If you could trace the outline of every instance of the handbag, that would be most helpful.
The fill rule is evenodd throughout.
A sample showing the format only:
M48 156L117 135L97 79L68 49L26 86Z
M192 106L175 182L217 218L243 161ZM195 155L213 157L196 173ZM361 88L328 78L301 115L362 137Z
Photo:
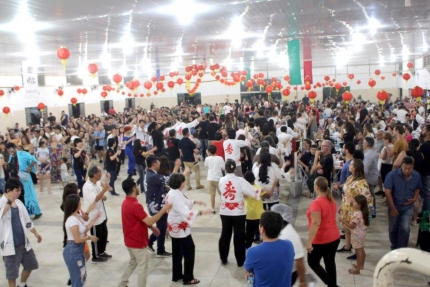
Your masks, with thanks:
M24 171L19 170L21 171L18 172L18 176L20 180L24 181L28 181L30 178L30 173L28 173Z

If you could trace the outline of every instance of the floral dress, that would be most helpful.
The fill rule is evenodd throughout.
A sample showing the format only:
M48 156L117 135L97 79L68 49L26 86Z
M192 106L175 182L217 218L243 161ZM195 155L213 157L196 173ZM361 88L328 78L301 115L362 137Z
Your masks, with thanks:
M351 243L353 248L355 249L364 247L364 244L366 233L367 228L364 223L363 215L361 211L354 211L352 215L352 218L351 223L355 223L356 225L355 229L351 229Z
M355 211L353 207L354 197L360 194L366 196L367 200L369 206L373 206L373 198L370 192L368 184L365 179L358 180L354 180L352 175L347 178L347 180L345 183L345 192L342 198L340 210L341 210L340 214L340 218L348 222L351 222L352 216Z
M51 155L51 181L55 182L56 181L61 181L61 167L60 169L62 162L62 149L63 149L62 145L58 144L55 148L50 145L48 147L49 150Z

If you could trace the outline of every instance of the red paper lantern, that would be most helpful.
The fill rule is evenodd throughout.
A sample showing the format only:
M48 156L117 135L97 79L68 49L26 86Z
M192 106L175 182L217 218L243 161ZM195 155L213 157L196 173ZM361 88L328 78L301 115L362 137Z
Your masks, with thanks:
M138 96L143 97L144 97L144 94L141 94Z
M155 83L157 80L157 78L155 77L151 77L151 82Z
M254 74L253 77L256 81L258 78L258 74Z
M186 80L189 81L191 80L192 76L191 74L186 74L185 77ZM227 76L227 72L222 72L226 74L225 77Z
M90 74L94 77L95 77L95 75L98 71L98 65L95 63L90 63L88 66L88 70Z
M345 88L348 84L347 82L346 82L344 82L342 83Z
M393 72L392 75L394 77L398 74L395 72Z
M310 84L306 84L304 88L305 90L309 91L313 88L312 87Z
M114 81L117 85L117 86L121 83L123 78L122 77L120 74L114 74L112 80L113 78L113 83Z
M144 87L148 90L150 90L152 87L152 83L149 81L145 81L144 83Z
M0 97L4 96L4 94L5 94L3 90L0 90Z
M106 91L102 91L104 92L101 92L101 96L104 98L108 96L106 95L108 95Z
M70 52L67 48L62 46L57 51L57 57L61 60L62 64L64 67L65 69L66 62L67 60L70 56Z
M361 80L357 80L357 84L360 85L361 84Z
M169 81L167 84L168 87L172 90L174 87L175 83L173 81Z
M412 62L408 62L407 65L408 69L411 70L413 69L414 65Z
M264 78L264 74L262 73L260 73L258 74L259 78Z
M339 83L336 83L335 86L336 91L338 92L342 87L343 86Z
M266 87L265 91L270 95L272 93L273 89L273 87L269 85L269 86Z
M424 91L421 87L418 86L414 87L411 91L411 96L415 98L417 102L420 102L422 96L424 92Z
M169 75L172 79L175 75L175 73L173 72L169 72Z
M40 111L43 111L45 107L45 104L43 103L39 103L38 106L37 106Z
M326 75L324 78L324 79L326 82L327 84L329 82L330 78L330 76Z
M130 88L133 90L137 89L140 85L140 81L136 79L135 79L131 81L130 84Z
M288 97L290 94L290 89L286 88L288 89L284 89L282 92L282 95Z
M381 76L381 80L385 80L385 76Z
M62 89L61 89L57 91L57 93L60 97L64 95L64 93Z
M107 91L108 89L108 87L107 86L103 86L102 89L103 91Z
M178 85L182 85L184 81L182 78L178 78L176 82L177 82Z
M77 90L78 95L79 94L83 93L82 92L82 91L79 87Z
M308 94L308 96L312 103L313 101L314 103L315 98L317 97L317 93L314 91L310 91Z
M388 93L384 90L382 90L377 93L377 98L380 102L380 103L382 106L387 98L388 100Z
M305 88L306 87L302 86L299 88L303 91Z
M311 79L310 76L306 75L308 76L305 76L305 83L309 84Z
M133 95L130 93L128 93L128 97L131 97Z
M374 70L376 71L374 72L376 76L379 76L381 73L381 71L377 69L378 70Z
M74 97L72 97L71 100L70 100L73 106L76 106L76 103L79 101Z
M411 76L409 73L404 73L403 75L403 79L407 82L406 83L410 80Z
M284 75L284 80L288 82L289 80L290 82L290 76L286 75L285 77Z
M137 92L136 94L135 92L134 97L137 98L138 96Z
M369 78L368 85L372 88L376 85L376 81L375 80L371 78L370 80Z
M156 85L156 88L159 90L163 89L164 85L162 82L158 82Z
M346 103L347 104L352 100L353 96L349 91L347 91L342 94L342 98Z
M87 94L87 89L85 88L83 89L82 90L82 94L85 95Z
M4 114L8 115L10 112L10 108L6 106L2 109L2 110Z
M20 89L20 87L19 86L15 86L14 89L14 90L18 92Z
M125 95L125 92L123 90L121 94L124 95Z
M160 75L159 80L160 81L164 81L165 80L165 76L164 75Z
M354 73L353 75L352 73L348 75L348 78L351 80L355 79L354 78Z

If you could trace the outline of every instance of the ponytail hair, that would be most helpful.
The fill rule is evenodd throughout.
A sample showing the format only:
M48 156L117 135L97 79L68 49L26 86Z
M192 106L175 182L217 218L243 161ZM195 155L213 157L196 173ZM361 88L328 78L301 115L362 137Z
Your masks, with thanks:
M259 181L263 184L269 184L268 168L271 166L271 154L269 153L261 153L260 156L259 178Z
M333 201L333 196L327 180L327 179L321 176L320 176L315 179L314 184L318 187L320 191L326 194L326 197L330 200L328 201Z

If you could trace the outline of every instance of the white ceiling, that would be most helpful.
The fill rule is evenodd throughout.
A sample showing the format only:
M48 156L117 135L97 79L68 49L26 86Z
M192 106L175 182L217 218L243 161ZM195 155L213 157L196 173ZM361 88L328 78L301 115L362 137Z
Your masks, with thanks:
M78 74L80 64L85 73L87 63L94 61L100 65L99 75L118 72L125 66L131 76L134 72L155 74L157 50L162 73L166 74L170 71L171 63L179 56L178 43L182 50L182 62L178 63L180 71L194 60L198 64L204 60L222 64L230 57L233 71L239 69L241 56L245 67L254 63L255 70L274 70L285 69L286 63L285 57L287 40L300 38L302 50L304 41L310 40L314 68L332 66L340 63L349 65L378 64L383 56L386 64L393 60L398 63L404 59L410 60L426 55L430 21L430 6L428 0L411 0L411 6L405 7L405 0L290 0L271 1L239 0L197 0L191 5L188 0L182 0L181 6L176 6L173 11L192 22L187 26L180 25L177 15L167 14L171 9L172 0L147 1L143 0L38 0L6 0L0 11L0 75L17 75L21 73L21 61L35 56L40 64L39 73L47 75L56 75L65 73L55 53L60 46L65 46L72 52L67 64L67 75ZM238 30L239 25L234 25L235 29L231 30L233 19L240 17L243 31ZM128 24L132 41L127 41L126 33ZM262 51L255 46L258 41L267 49ZM141 66L146 52L149 59ZM124 46L131 51L124 55ZM379 21L376 26L371 18ZM336 55L342 61L336 62ZM409 52L405 53L404 44Z

